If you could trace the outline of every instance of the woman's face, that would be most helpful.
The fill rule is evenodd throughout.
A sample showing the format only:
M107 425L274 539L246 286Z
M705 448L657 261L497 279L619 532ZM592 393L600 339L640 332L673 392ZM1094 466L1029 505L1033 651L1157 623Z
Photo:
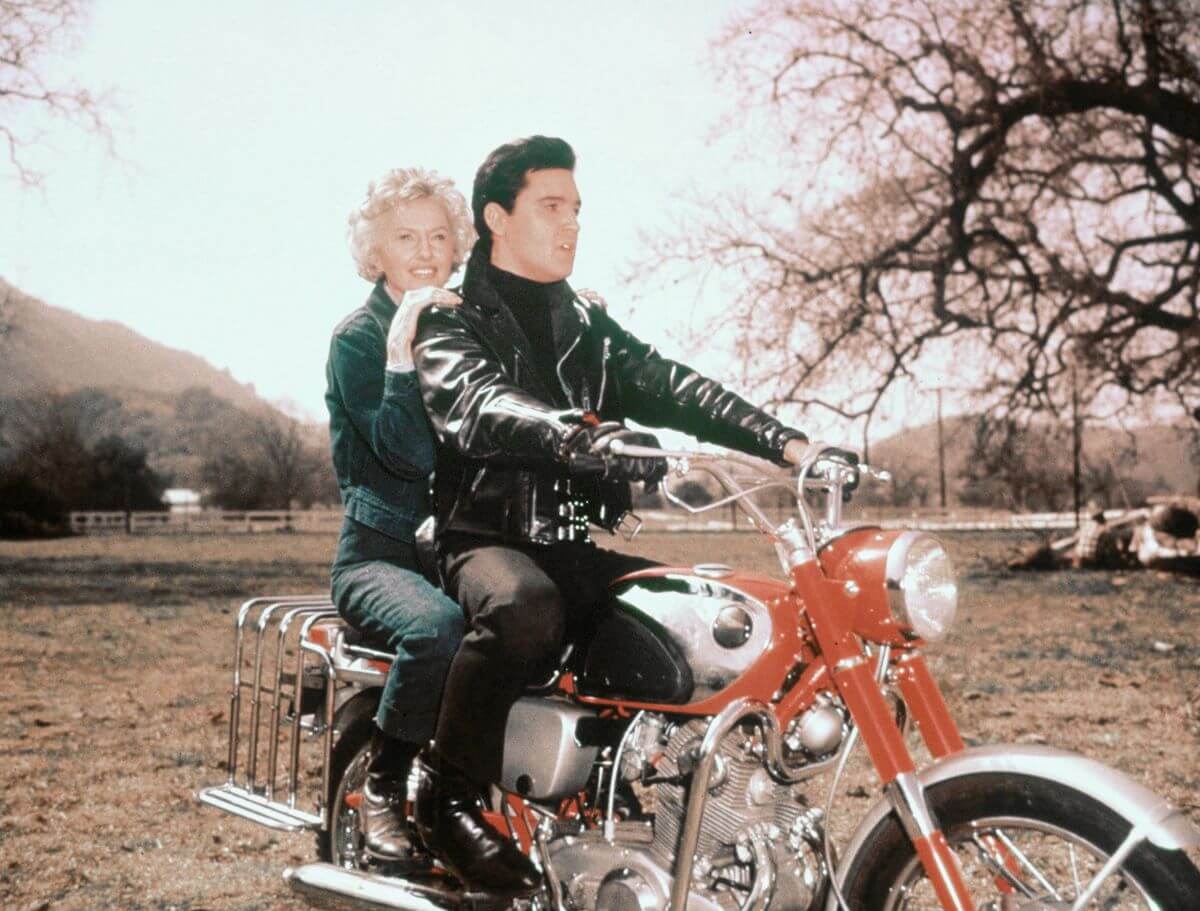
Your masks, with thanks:
M455 243L445 206L435 198L426 197L402 203L379 217L376 252L377 260L390 288L399 293L427 286L443 286L452 271Z

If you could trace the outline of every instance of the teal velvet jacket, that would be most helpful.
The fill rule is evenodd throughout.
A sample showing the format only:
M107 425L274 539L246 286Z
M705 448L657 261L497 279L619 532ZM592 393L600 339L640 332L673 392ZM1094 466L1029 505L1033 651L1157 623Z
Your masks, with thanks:
M325 398L330 417L330 434L334 469L347 517L391 538L412 543L416 526L430 514L428 478L436 462L434 440L422 403L415 372L397 373L386 371L386 338L396 307L380 279L365 304L348 315L333 332L326 369L327 387Z

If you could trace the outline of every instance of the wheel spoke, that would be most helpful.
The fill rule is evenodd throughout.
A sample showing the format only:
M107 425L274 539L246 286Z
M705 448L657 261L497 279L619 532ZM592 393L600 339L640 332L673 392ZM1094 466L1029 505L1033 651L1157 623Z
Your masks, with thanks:
M1002 829L997 828L992 830L995 835L1009 851L1013 853L1020 862L1034 877L1050 897L1057 901L1061 901L1061 897L1058 892L1037 867L1016 845Z
M993 848L986 843L979 833L975 831L972 835L972 842L975 846L978 856L987 867L1027 897L1032 898L1038 898L1037 893L1021 880L1010 870L1001 858L997 858L993 852ZM989 834L988 838L995 837Z
M366 777L366 770L369 760L369 754L364 750L353 758L344 771L335 793L331 824L332 858L333 862L348 869L360 869L364 867L364 863L359 823L359 809L347 801L347 796L361 791Z
M1080 893L1082 886L1079 875L1076 851L1073 843L1068 842L1067 845L1070 861L1074 890L1073 894L1077 896Z

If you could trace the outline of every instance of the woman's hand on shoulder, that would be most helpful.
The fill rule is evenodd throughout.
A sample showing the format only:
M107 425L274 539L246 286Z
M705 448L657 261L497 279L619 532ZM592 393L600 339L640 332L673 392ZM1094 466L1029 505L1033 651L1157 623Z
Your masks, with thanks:
M391 323L387 340L387 370L397 372L412 371L415 366L411 350L420 314L430 307L456 308L462 303L462 299L455 293L445 289L431 286L407 291L402 298Z
M607 310L607 305L605 298L599 293L590 289L576 289L577 296L598 307L602 310Z
M461 297L452 291L434 285L406 291L398 307L398 311L415 309L418 314L430 306L457 307L462 303Z

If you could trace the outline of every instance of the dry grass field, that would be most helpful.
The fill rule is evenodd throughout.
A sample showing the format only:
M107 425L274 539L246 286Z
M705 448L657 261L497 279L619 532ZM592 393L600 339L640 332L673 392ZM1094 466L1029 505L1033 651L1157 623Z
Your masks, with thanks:
M196 804L195 788L222 780L232 617L238 603L252 594L324 590L333 541L322 535L267 535L242 537L111 537L28 543L0 542L0 599L4 620L0 668L0 907L17 911L168 911L281 911L303 907L285 893L279 873L312 855L311 837L277 835ZM950 539L963 581L959 624L947 642L933 651L934 670L971 742L1043 742L1080 751L1121 768L1200 818L1200 581L1149 573L1061 573L1014 575L1003 570L1003 560L1019 538L965 536ZM772 573L774 555L753 535L646 535L638 549L669 562L721 561ZM853 780L839 807L849 816L866 809L869 793Z

